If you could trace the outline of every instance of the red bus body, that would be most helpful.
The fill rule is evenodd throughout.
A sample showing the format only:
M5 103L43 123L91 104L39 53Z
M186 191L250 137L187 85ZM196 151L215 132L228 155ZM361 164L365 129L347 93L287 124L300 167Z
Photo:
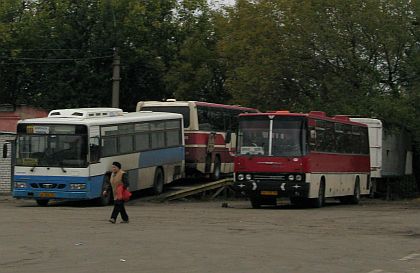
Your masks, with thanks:
M155 111L181 113L184 117L186 177L205 176L209 175L214 179L219 179L221 175L227 174L233 172L233 167L234 153L236 149L236 132L238 124L238 115L244 113L251 113L258 112L258 110L239 106L228 105L194 101L181 101L169 100L164 102L152 101L139 102L137 106L137 111Z
M367 128L364 124L352 122L345 116L328 117L321 112L313 112L306 114L297 114L282 111L270 113L244 114L240 116L240 122L238 140L238 148L234 166L235 180L234 184L235 188L250 197L253 205L257 207L262 204L274 204L277 197L289 197L293 202L312 201L318 207L322 205L326 197L336 197L340 200L358 202L359 194L368 194L370 186L370 164ZM300 140L292 142L301 144L294 153L288 155L281 147L289 147L279 145L280 148L276 155L275 144L284 143L288 133L300 137ZM246 135L260 135L260 145L244 145ZM268 130L264 131L268 124L272 127ZM262 135L269 136L261 141ZM271 142L270 146L266 148L267 142Z

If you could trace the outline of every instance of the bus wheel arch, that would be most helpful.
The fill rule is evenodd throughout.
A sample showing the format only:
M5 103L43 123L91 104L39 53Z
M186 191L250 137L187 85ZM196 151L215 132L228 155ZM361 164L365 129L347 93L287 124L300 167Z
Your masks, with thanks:
M153 186L153 190L154 194L158 195L162 193L163 192L164 182L164 172L162 167L160 166L156 168L154 178Z
M357 175L355 179L353 193L352 195L344 196L340 198L340 202L344 204L358 204L360 201L360 177Z
M319 208L321 208L325 203L325 197L326 181L324 176L322 176L320 180L318 191L318 196L315 198L310 199L312 207Z
M353 194L354 195L349 197L349 203L354 204L358 204L360 201L360 178L357 174L355 181Z

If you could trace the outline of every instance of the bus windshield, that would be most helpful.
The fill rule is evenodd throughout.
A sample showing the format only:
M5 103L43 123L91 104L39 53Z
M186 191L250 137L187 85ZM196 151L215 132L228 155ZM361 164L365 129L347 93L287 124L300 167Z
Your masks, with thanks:
M238 140L238 149L237 153L240 155L250 155L273 156L295 157L305 155L306 138L305 121L303 117L276 117L271 121L267 116L240 117ZM272 128L270 132L270 124L272 122Z
M304 155L305 151L306 135L305 124L304 119L300 118L292 117L276 117L273 122L272 141L272 156L282 156L293 157L300 156Z
M77 134L75 131L75 126L61 126L67 130L69 128L72 132L72 133L64 131L60 132L57 130L58 126L52 127L54 126L36 126L26 125L18 127L17 147L16 156L16 166L29 166L36 167L40 166L47 167L87 167L87 134ZM34 131L37 127L39 128L43 127L44 131ZM19 133L19 130L26 131ZM56 134L53 129L56 129Z
M141 106L143 107L139 110L141 111L145 111L162 112L166 112L182 114L183 116L184 128L188 128L190 124L190 111L188 106Z

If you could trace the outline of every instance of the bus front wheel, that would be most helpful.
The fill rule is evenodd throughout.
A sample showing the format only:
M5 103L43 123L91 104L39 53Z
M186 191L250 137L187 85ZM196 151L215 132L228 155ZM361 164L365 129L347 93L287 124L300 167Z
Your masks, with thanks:
M43 199L39 200L36 200L36 203L40 206L47 206L49 202L49 200L47 199Z
M153 189L154 194L158 195L162 193L163 192L164 184L164 176L163 172L161 168L157 168L155 172L154 180Z
M318 197L316 198L311 199L311 203L312 207L319 208L320 208L324 205L325 201L325 182L322 180L320 183L318 195Z

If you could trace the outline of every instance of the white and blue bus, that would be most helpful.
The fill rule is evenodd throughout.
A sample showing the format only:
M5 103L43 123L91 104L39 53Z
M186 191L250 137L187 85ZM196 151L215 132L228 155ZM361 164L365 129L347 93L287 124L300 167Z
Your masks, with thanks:
M79 200L96 199L103 205L107 204L112 200L112 196L102 197L102 192L108 181L112 162L117 161L121 163L123 168L128 174L131 192L151 187L157 195L163 191L163 185L183 177L185 165L184 155L185 151L184 145L183 118L181 114L154 112L145 112L125 113L121 109L111 108L82 108L80 109L70 109L54 110L49 113L49 117L23 120L18 123L17 130L16 152L14 176L13 198L34 199L40 205L47 205L50 200Z

